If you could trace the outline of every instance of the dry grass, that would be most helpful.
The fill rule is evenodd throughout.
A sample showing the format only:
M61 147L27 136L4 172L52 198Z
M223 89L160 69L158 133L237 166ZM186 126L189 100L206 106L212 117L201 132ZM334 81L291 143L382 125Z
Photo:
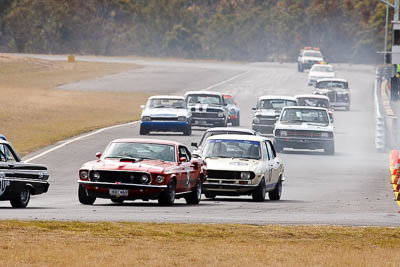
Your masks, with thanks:
M80 62L73 63L48 61L35 59L13 57L5 55L0 55L0 116L1 126L0 133L4 134L14 145L19 153L23 155L36 149L83 132L113 124L136 120L140 115L139 105L144 103L148 95L143 93L85 92L54 90L57 85L88 79L137 68L137 65L127 64L98 63Z
M396 228L332 227L322 226L270 226L224 225L162 224L122 223L38 222L4 221L0 223L1 242L0 247L0 266L7 266L361 266L399 266L400 229Z

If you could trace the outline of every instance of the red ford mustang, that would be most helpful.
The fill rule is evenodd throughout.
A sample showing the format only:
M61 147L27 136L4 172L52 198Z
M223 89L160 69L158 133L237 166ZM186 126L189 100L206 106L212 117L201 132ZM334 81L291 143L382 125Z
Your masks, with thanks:
M158 203L162 205L173 205L175 198L184 197L188 204L198 204L200 200L202 184L206 178L206 170L204 161L199 158L192 158L189 150L185 145L171 141L144 139L119 139L113 141L108 145L103 154L96 153L98 160L87 162L79 169L79 184L78 197L81 204L92 205L97 198L107 198L116 203L121 203L125 200L143 199L141 200L158 199Z

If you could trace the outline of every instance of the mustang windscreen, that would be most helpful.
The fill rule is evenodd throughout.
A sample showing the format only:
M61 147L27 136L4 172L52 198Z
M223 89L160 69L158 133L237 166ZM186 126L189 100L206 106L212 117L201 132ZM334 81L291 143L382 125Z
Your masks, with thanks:
M152 99L148 101L147 106L149 108L185 108L185 102L181 99Z
M217 95L205 95L201 94L203 95L189 95L187 101L189 106L190 105L200 104L217 105L222 105L221 98Z
M176 162L175 151L174 146L170 145L159 144L145 143L139 143L130 142L126 143L112 143L104 153L104 159L121 159L125 158L138 160L151 159L155 159L172 162Z
M260 144L258 141L234 140L215 139L211 139L213 140L208 140L204 150L204 154L205 158L215 157L220 158L238 158L257 159L261 159Z
M260 103L260 109L268 109L281 110L283 107L288 106L295 106L296 104L296 102L295 101L276 99L268 99L266 100L261 100Z
M326 110L310 109L286 109L282 115L281 121L284 122L301 122L320 123L329 124L329 119Z

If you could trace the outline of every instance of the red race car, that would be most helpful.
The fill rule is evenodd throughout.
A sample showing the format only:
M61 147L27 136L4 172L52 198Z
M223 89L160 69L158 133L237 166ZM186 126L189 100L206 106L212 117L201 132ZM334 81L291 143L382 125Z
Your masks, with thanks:
M113 141L108 145L103 154L96 153L98 160L87 162L79 170L79 182L78 197L81 204L92 205L97 198L107 198L116 203L121 203L125 200L141 199L146 201L152 199L158 199L158 203L162 205L172 205L176 198L184 197L188 204L198 204L201 198L202 183L206 180L206 170L204 161L199 158L192 158L189 149L184 145L177 142L160 140L144 139L119 139Z

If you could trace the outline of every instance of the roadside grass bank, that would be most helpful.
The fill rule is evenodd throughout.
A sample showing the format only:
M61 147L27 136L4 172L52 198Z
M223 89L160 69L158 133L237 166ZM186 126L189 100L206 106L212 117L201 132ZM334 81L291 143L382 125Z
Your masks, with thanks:
M400 246L400 228L370 227L301 226L268 226L209 224L193 224L100 222L96 223L82 222L15 221L14 221L0 221L0 233L1 237L0 250L0 266L7 266L397 266L400 261L398 250Z
M22 156L39 148L82 133L114 124L137 120L141 111L139 106L146 101L148 94L144 93L95 92L75 91L53 90L58 85L85 80L139 68L140 66L132 64L81 62L69 63L62 61L51 61L0 54L0 118L1 124L0 133L5 135L13 144L18 152Z

